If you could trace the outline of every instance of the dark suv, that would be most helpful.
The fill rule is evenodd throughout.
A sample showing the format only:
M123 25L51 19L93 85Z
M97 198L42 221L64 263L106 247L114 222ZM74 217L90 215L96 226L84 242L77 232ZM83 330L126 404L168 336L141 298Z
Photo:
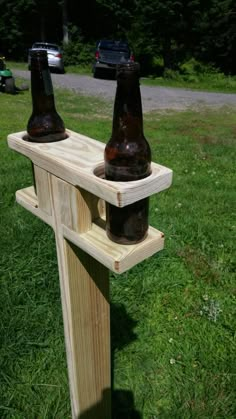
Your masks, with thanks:
M102 73L106 71L115 71L117 64L124 63L130 61L134 61L134 57L131 51L127 42L122 41L104 40L100 40L97 44L96 48L95 59L96 60L93 66L93 73L94 77L98 77Z

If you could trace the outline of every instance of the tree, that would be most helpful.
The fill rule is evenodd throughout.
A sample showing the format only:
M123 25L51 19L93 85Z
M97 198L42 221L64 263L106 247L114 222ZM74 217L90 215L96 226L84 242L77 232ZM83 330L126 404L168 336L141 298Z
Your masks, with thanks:
M69 40L68 23L68 9L67 0L63 0L61 3L62 11L62 16L63 34L63 42L64 44L68 44Z
M117 1L111 0L97 0L97 2L109 15L112 19L113 25L113 29L112 31L113 37L124 38L128 38L132 24L133 19L134 21L136 10L136 4L137 4L135 0L115 0Z
M224 0L222 1L212 0L208 10L204 28L200 28L199 33L200 42L197 53L198 57L206 62L210 62L215 63L217 67L228 73L236 73L235 55L236 49L236 5L234 0Z
M177 69L182 62L192 57L204 62L213 64L228 73L236 73L235 55L236 45L236 5L235 0L116 0L87 0L79 3L75 0L21 0L0 0L1 7L0 22L0 48L5 55L15 58L23 58L34 41L46 40L57 43L68 42L70 35L69 28L75 28L80 35L79 39L81 44L95 45L96 40L104 37L109 38L126 38L134 48L136 58L141 61L142 67L149 71L154 57L162 57L165 68Z
M165 2L160 0L137 0L137 5L135 13L135 22L132 26L130 36L138 47L139 51L146 51L147 56L161 55L163 59L165 68L176 69L181 62L191 57L194 57L207 63L210 62L216 65L225 71L232 71L236 72L236 67L234 61L236 42L236 5L234 0L166 0Z
M0 35L1 49L5 55L13 55L20 50L22 54L24 50L24 37L27 32L27 16L29 16L35 0L5 0L1 2L0 27Z
M63 35L62 14L61 0L50 0L50 3L46 0L1 0L0 29L1 49L5 55L16 58L22 58L27 56L27 51L34 41L46 40L61 43Z

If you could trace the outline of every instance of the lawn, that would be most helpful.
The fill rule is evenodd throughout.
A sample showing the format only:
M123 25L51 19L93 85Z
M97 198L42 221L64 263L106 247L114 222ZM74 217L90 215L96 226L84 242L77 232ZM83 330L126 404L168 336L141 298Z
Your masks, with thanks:
M144 115L145 134L152 148L153 160L173 169L174 177L172 188L151 197L150 224L166 234L165 249L122 275L111 274L111 293L112 355L115 393L119 399L117 418L167 419L236 418L235 315L236 311L235 256L235 161L236 137L235 110L228 108L213 110L204 108L198 112L152 112ZM32 184L31 164L28 160L7 148L6 140L7 134L25 129L31 110L30 92L23 92L15 96L0 94L0 152L1 166L0 189L0 247L1 253L0 276L1 343L0 350L0 418L18 419L45 418L70 419L70 408L57 264L53 232L49 227L15 203L15 191ZM106 142L111 132L112 106L98 99L83 97L70 92L55 90L57 108L68 128ZM136 413L131 414L131 403ZM122 400L126 407L122 409Z
M211 74L205 74L201 76L193 76L195 77L187 76L179 76L175 78L161 77L147 77L142 79L142 83L151 86L159 86L168 87L189 89L199 91L219 92L226 93L236 93L236 76L226 76L222 74L216 74L215 75Z

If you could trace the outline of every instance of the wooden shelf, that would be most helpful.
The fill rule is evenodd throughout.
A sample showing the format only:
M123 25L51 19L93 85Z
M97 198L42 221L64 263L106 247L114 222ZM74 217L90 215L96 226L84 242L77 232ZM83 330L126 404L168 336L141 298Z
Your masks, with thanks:
M149 227L148 236L143 242L133 245L120 245L109 240L107 236L104 228L100 226L98 223L92 223L91 229L84 233L80 234L74 231L66 225L62 225L62 233L65 238L86 252L115 273L122 273L131 268L135 265L163 249L164 245L164 234L158 230L152 227ZM16 199L19 204L38 217L52 227L53 227L52 217L38 207L38 200L33 187L29 187L16 192ZM105 224L101 222L100 224Z
M34 188L35 187L32 186L25 188L16 192L16 199L17 203L39 218L50 226L53 227L53 220L51 216L50 216L44 211L39 208L38 200L36 195L35 194Z
M147 178L141 180L129 182L116 182L108 181L102 178L103 171L104 151L105 144L80 134L67 130L69 137L65 140L59 142L49 143L33 143L24 140L26 132L15 133L8 136L8 143L9 147L30 158L34 164L61 179L75 186L78 186L114 205L122 207L159 192L170 187L172 180L172 170L156 163L152 162L152 174Z

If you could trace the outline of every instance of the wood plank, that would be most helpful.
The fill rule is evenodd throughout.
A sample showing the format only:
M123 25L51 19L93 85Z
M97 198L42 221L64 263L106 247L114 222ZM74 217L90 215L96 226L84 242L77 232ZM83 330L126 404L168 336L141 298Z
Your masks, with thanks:
M111 389L110 374L110 324L109 291L109 274L108 269L64 238L61 220L61 193L64 187L63 182L51 175L52 212L55 220L55 232L59 272L65 336L67 359L71 397L72 417L76 419L85 415L89 419L110 419L111 411L110 393ZM84 207L84 213L79 226L82 232L89 227L92 216L90 212L90 205ZM77 210L75 205L72 210ZM107 394L104 400L103 394ZM95 407L95 414L92 407Z
M58 204L60 207L61 220L61 224L66 225L74 231L81 233L85 232L91 228L92 222L92 214L90 210L90 199L91 194L83 189L76 187L60 179L59 178L57 182L58 188Z
M108 239L105 230L96 224L92 224L92 229L83 234L77 234L65 226L62 227L64 237L85 251L105 266L114 272L120 274L126 271L164 248L164 234L155 228L149 227L147 238L140 243L132 245L121 245L113 242Z
M33 214L52 227L54 227L53 225L53 221L52 216L48 215L45 211L41 210L38 205L38 200L36 195L35 194L34 188L35 187L31 186L17 191L16 194L16 200L18 204L22 206Z
M83 251L68 241L64 241L64 254L67 273L67 282L69 298L67 296L67 312L66 316L70 316L69 327L69 342L70 346L69 353L70 360L69 361L72 365L75 386L73 392L78 394L73 399L78 401L78 405L74 404L73 409L75 419L86 413L86 418L97 419L110 418L111 400L110 353L110 317L109 294L109 274L106 268ZM102 396L106 394L105 400ZM96 406L96 411L92 411Z
M69 138L63 141L43 144L24 141L25 132L8 135L8 143L9 147L30 158L33 163L67 182L80 187L88 191L94 195L120 207L127 205L168 188L171 184L172 180L172 170L156 163L152 162L152 174L147 178L141 180L129 182L116 182L108 181L102 178L104 159L103 157L105 144L72 131L67 130Z
M60 194L63 181L58 180L57 189L58 187L57 195L59 199L55 197L54 200L58 200L57 204L60 218L60 230L62 235L67 239L85 251L109 269L116 273L122 273L150 256L163 249L164 245L164 234L150 225L147 238L143 242L132 245L119 245L109 240L105 231L105 224L104 219L99 222L96 218L96 223L90 223L91 218L85 219L86 228L86 232L79 234L75 223L72 220L76 218L70 214L71 208L69 203L67 212L65 208L65 204L71 201L64 196L65 202L61 208L61 200L63 195ZM33 187L29 187L17 192L17 202L33 213L38 216L50 225L52 224L51 217L50 218L37 207L37 197L35 196ZM90 211L93 205L86 208ZM83 220L87 212L84 211ZM63 215L65 211L68 216Z
M47 172L39 167L35 165L34 166L34 173L36 185L38 204L39 208L43 211L49 215L51 215L51 203L49 189L49 176Z

